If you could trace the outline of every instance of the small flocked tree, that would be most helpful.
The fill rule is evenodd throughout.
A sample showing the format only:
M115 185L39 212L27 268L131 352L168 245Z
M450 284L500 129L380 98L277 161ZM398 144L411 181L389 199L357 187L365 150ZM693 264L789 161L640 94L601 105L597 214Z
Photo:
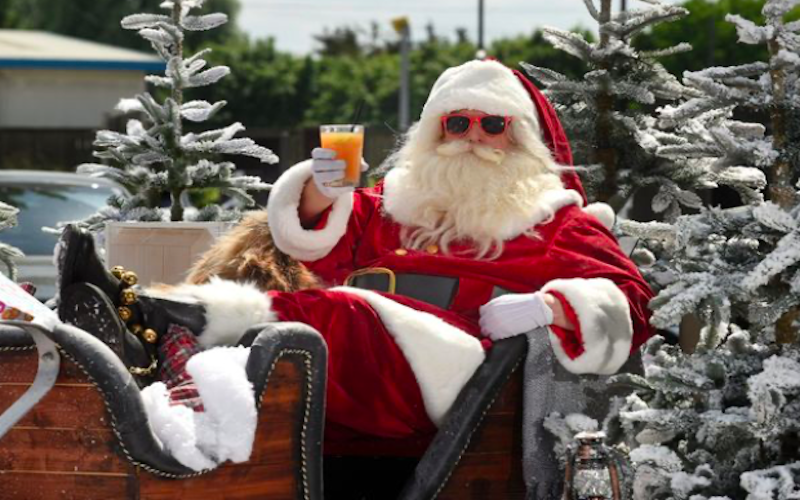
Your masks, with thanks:
M12 280L16 280L18 271L16 266L15 259L24 257L23 252L17 248L5 243L0 243L0 260L5 266L8 273L8 277ZM17 220L18 209L0 201L0 231L16 226Z
M797 336L800 296L800 199L795 182L800 169L795 141L800 128L797 92L799 23L783 23L784 16L800 2L796 0L767 0L763 8L767 25L759 27L734 15L727 18L736 25L742 42L769 44L771 61L728 68L713 68L686 75L684 84L704 93L663 111L660 119L675 126L674 137L654 135L660 154L674 157L683 166L699 161L739 169L726 171L731 175L741 174L738 182L743 205L729 209L701 208L699 214L679 216L673 223L621 221L621 231L639 237L655 261L643 270L658 295L651 303L655 327L674 328L686 314L695 314L705 323L695 353L689 356L659 337L649 342L647 377L619 376L618 381L641 389L624 403L614 420L625 436L637 469L633 483L635 499L713 499L786 500L800 496L800 349ZM766 135L763 126L730 120L731 110L742 108L769 113L772 135ZM751 167L765 169L770 181L766 203L758 192L759 180Z
M617 210L639 185L638 181L645 176L669 177L669 171L659 171L656 163L660 160L639 144L640 130L647 127L642 110L654 110L656 105L673 102L685 95L687 89L658 62L657 58L692 49L687 43L654 52L639 52L631 44L632 38L643 30L660 22L677 20L689 13L682 7L664 4L658 0L641 0L650 6L644 9L612 13L612 0L599 0L599 9L594 0L583 0L589 12L598 23L599 39L593 43L580 34L552 28L544 28L545 38L552 45L585 62L588 69L581 80L573 80L555 71L522 63L527 73L545 86L547 94L557 107L580 163L591 164L588 171L601 167L599 186L594 194L598 200L608 202Z
M138 31L139 35L148 41L166 64L165 75L147 75L146 81L169 92L161 103L148 92L120 101L118 111L143 113L143 119L128 120L126 134L105 130L97 132L95 156L116 165L82 164L77 171L112 179L123 185L134 195L130 198L118 196L110 198L108 207L84 222L92 229L100 229L106 220L181 221L186 219L182 196L186 191L216 187L223 194L243 201L246 206L254 206L254 201L247 191L269 188L259 178L250 176L234 176L235 164L221 160L223 155L244 155L254 157L266 163L275 163L278 159L271 151L254 143L251 139L234 137L245 128L239 122L223 128L199 132L185 132L184 121L199 123L207 121L225 105L225 101L211 103L201 100L185 101L183 91L213 84L231 72L225 65L206 68L207 62L203 59L210 48L184 58L183 42L185 32L210 30L227 22L227 16L219 13L192 15L191 10L202 7L204 0L172 0L160 4L170 14L135 14L122 19L122 28ZM212 205L192 215L192 220L235 220L240 214L235 211L223 212L219 206ZM166 195L172 201L169 210L159 208Z

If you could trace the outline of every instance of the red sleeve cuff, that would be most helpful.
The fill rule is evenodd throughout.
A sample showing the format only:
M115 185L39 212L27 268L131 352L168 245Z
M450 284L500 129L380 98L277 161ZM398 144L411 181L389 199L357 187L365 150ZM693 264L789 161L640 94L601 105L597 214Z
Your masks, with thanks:
M553 290L545 292L556 298L561 304L568 320L575 326L575 330L568 330L555 325L548 325L553 333L559 340L563 350L568 357L572 360L576 359L585 352L582 335L578 318L574 310L563 294Z

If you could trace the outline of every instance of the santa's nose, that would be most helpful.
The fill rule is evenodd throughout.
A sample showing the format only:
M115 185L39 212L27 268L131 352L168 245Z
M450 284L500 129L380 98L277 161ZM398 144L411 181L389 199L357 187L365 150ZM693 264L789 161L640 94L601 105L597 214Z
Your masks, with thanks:
M483 135L480 128L480 124L474 124L470 129L466 137L468 141L479 143L483 141Z

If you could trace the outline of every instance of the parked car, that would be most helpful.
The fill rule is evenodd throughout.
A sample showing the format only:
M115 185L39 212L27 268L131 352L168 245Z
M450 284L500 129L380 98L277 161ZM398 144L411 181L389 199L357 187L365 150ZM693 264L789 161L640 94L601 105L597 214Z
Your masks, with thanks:
M21 249L27 255L18 262L19 270L18 282L31 281L37 288L36 298L46 301L55 295L56 270L53 260L53 252L58 236L41 230L45 227L55 228L59 222L68 222L82 219L92 214L105 205L108 198L113 194L126 194L124 188L109 180L89 177L77 173L23 170L0 170L0 200L20 209L17 226L0 232L0 241L10 244Z

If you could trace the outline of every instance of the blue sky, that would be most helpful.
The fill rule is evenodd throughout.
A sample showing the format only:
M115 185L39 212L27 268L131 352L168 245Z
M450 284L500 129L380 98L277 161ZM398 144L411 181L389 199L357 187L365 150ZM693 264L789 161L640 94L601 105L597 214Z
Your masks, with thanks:
M299 54L308 53L316 47L312 36L326 29L344 25L357 26L367 29L373 20L378 22L387 35L392 33L391 19L404 15L410 18L413 38L422 38L425 33L425 25L430 22L435 25L437 33L452 37L457 27L467 27L472 38L477 39L477 10L478 0L241 0L242 8L239 18L239 26L253 37L273 36L279 49ZM536 27L547 25L568 29L578 25L592 27L592 20L586 11L582 0L485 0L485 37L487 44L493 39L531 33ZM635 0L630 0L628 4L636 4Z

